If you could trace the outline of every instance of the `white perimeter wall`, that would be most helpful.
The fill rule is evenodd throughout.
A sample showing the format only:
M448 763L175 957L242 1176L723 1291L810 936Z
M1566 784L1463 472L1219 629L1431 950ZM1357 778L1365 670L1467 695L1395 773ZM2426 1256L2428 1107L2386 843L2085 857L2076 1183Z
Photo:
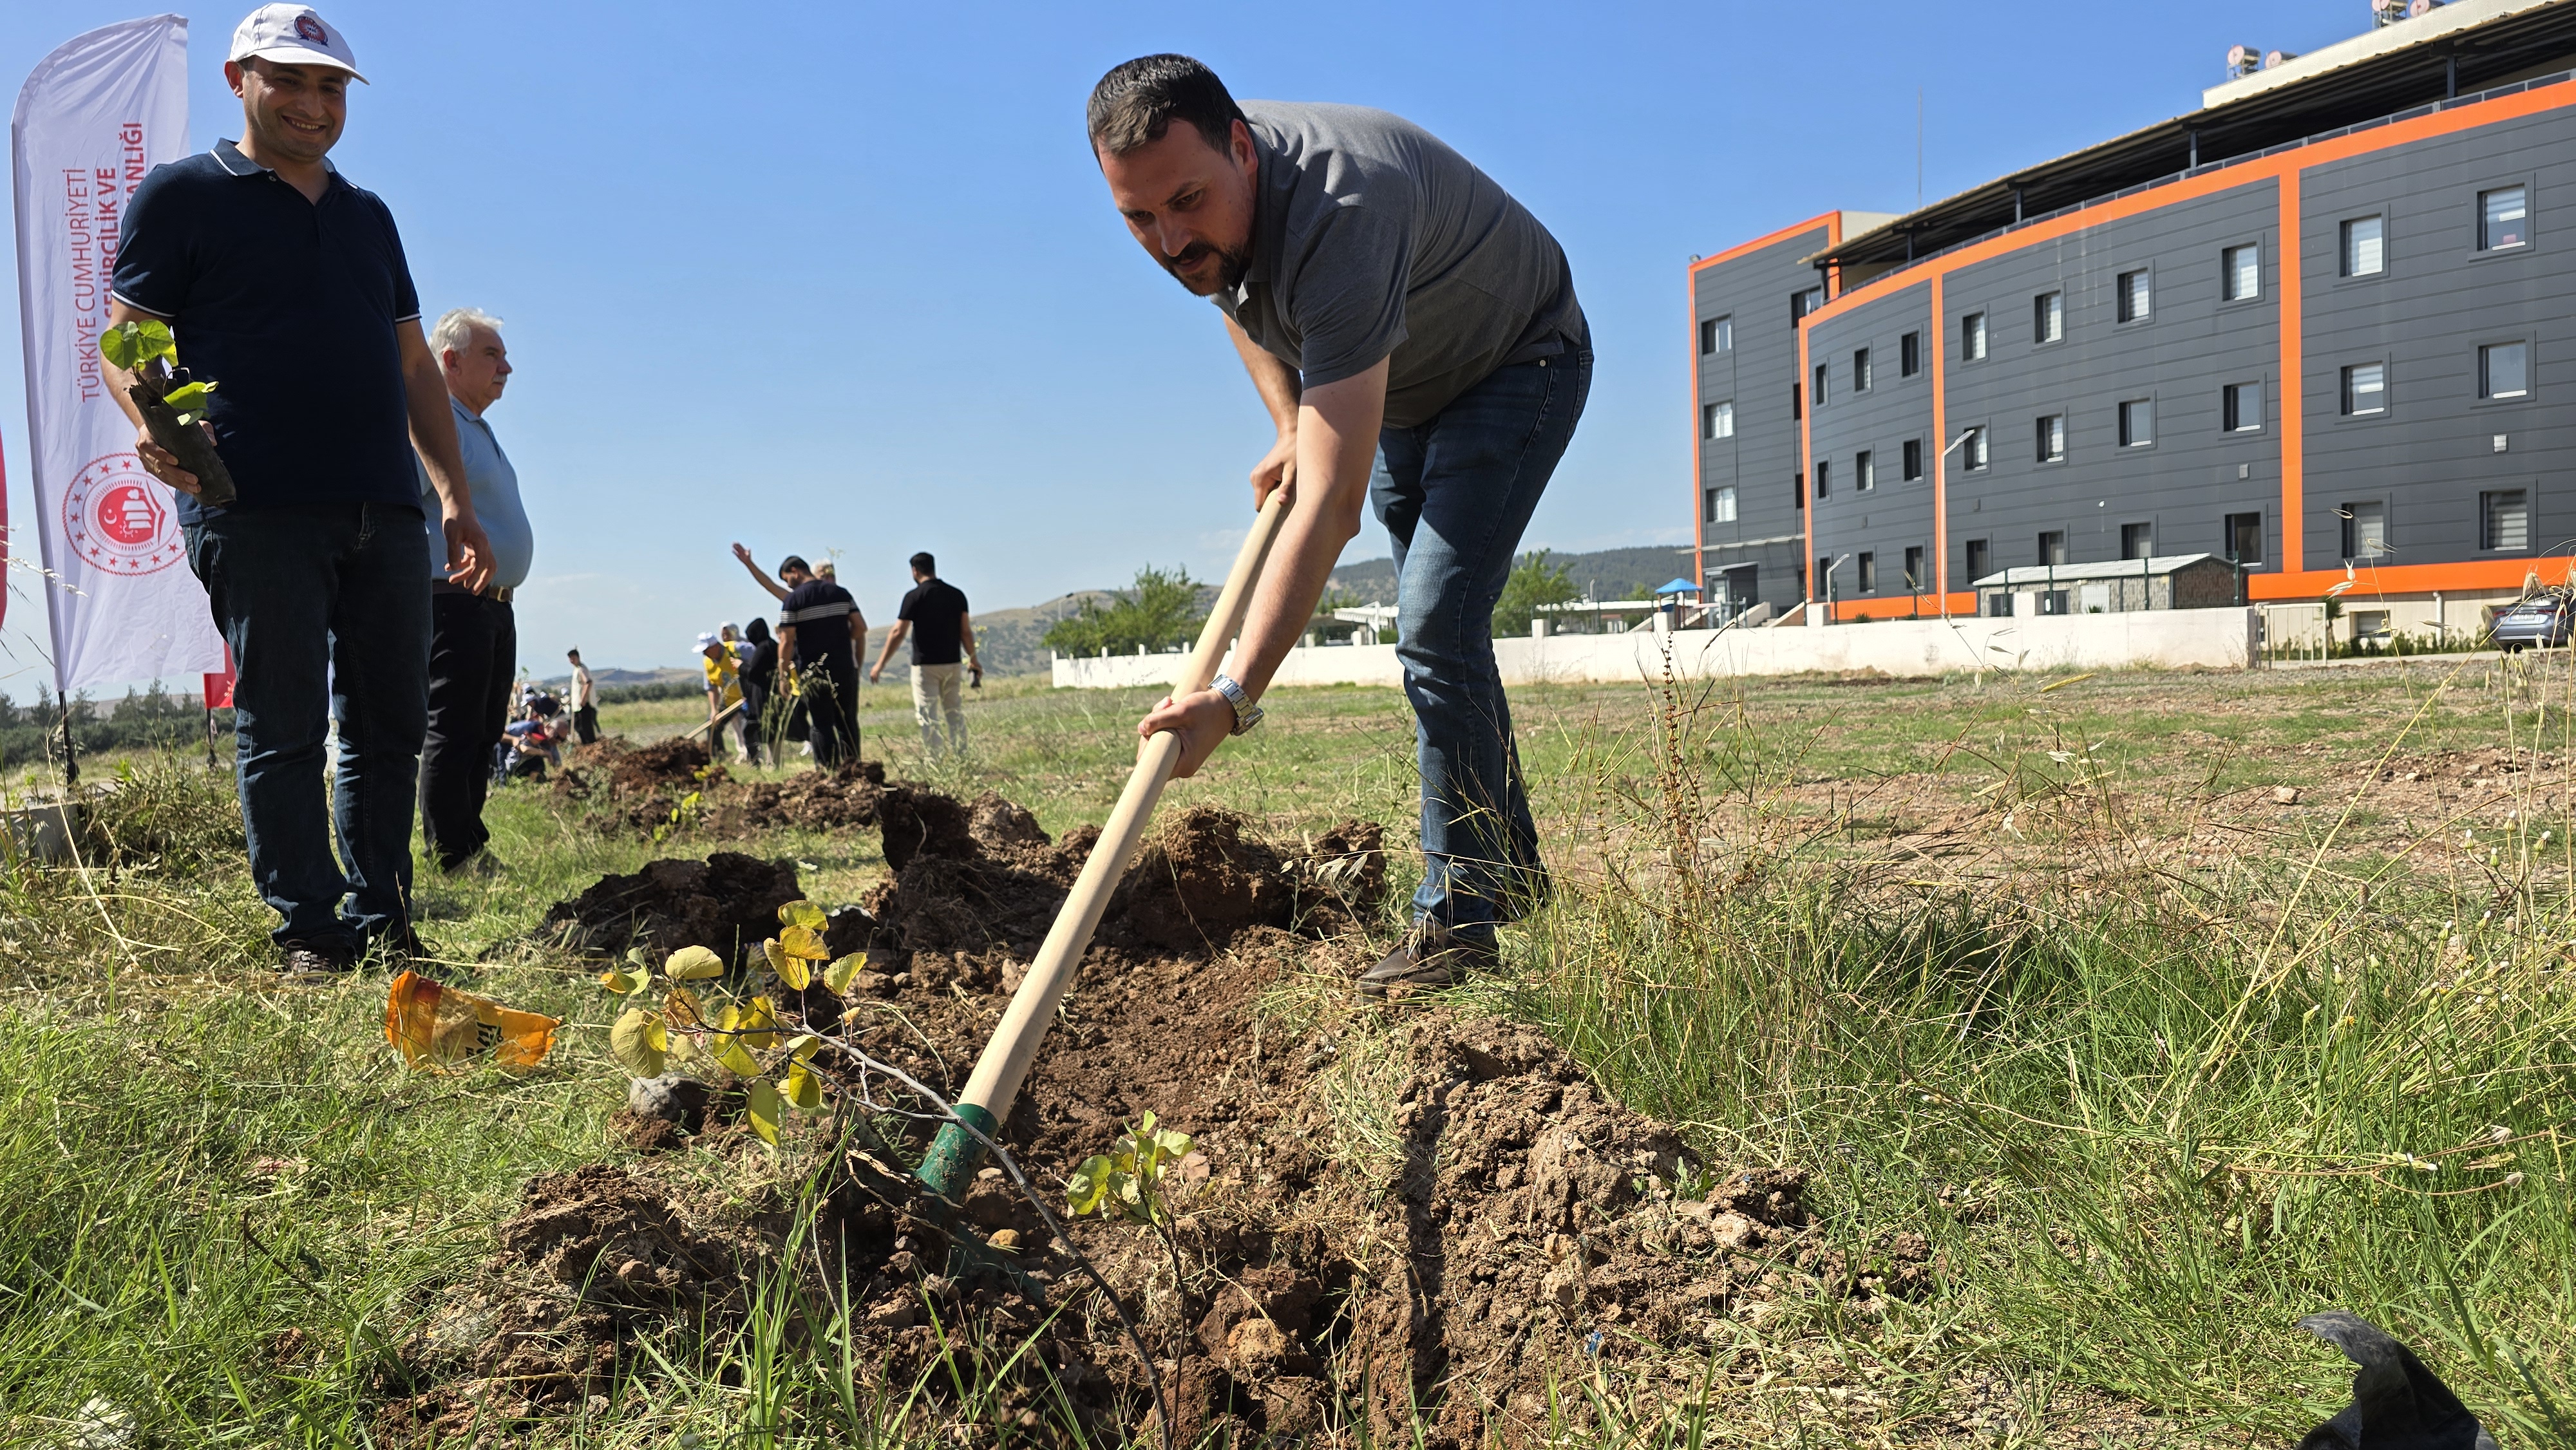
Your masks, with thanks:
M1831 626L1704 630L1497 639L1494 651L1505 683L1631 681L1662 676L1667 638L1675 673L1686 678L1870 671L1903 676L1934 675L1982 668L2028 670L2164 667L2246 668L2255 659L2257 616L2253 610L2229 608L1988 619L1902 620ZM1298 647L1276 675L1273 683L1398 685L1402 671L1393 645ZM1182 653L1081 659L1055 658L1052 679L1057 687L1104 688L1168 685L1187 659Z

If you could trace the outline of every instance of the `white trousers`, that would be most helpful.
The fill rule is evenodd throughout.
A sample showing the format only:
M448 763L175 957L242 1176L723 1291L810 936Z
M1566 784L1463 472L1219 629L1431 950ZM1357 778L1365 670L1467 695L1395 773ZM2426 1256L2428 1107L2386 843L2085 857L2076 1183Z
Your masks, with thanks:
M963 663L917 664L912 665L912 697L926 754L936 757L944 750L940 733L941 715L945 716L947 735L945 748L962 754L965 748L967 732L962 703Z

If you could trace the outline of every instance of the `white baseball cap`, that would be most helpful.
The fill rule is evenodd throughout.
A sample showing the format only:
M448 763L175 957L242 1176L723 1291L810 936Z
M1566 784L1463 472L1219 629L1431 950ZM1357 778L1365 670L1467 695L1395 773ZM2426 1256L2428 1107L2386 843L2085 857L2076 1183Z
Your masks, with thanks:
M253 57L281 64L318 65L341 69L362 83L366 79L357 71L352 52L344 35L326 24L310 6L274 2L260 7L243 20L235 31L228 60L236 62Z

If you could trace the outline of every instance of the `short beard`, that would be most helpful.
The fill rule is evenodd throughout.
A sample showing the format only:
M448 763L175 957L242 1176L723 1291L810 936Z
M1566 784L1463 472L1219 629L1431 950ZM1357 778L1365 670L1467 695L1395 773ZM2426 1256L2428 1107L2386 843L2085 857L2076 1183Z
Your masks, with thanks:
M1199 295L1182 274L1183 268L1205 256L1213 254L1221 260L1218 286L1212 292L1231 291L1238 288L1249 271L1252 259L1249 245L1235 249L1217 249L1203 243L1195 245L1178 258L1160 258L1162 265L1194 295Z

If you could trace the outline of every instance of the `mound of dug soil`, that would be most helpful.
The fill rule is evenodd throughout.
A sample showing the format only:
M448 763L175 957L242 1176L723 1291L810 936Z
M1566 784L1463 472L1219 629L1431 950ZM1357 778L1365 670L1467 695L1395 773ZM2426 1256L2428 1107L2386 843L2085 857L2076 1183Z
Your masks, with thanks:
M778 930L777 906L802 897L793 861L764 861L732 852L715 852L704 860L664 859L648 862L636 873L606 876L576 897L552 906L539 928L540 935L578 952L614 955L638 945L657 958L688 945L704 946L737 963L760 957L760 944Z
M1827 1245L1804 1208L1798 1171L1698 1162L1672 1130L1611 1100L1556 1046L1524 1026L1431 1010L1393 1017L1352 1006L1341 983L1373 954L1362 937L1301 934L1342 893L1384 888L1377 829L1355 822L1302 846L1263 841L1239 817L1197 809L1164 822L1066 1001L1002 1136L1034 1181L1051 1186L1148 1109L1198 1140L1173 1180L1180 1287L1163 1242L1128 1225L1085 1219L1055 1242L1030 1204L989 1168L962 1201L963 1218L1031 1272L1034 1298L987 1278L951 1278L946 1243L900 1175L921 1137L844 1157L812 1290L821 1304L848 1292L854 1355L893 1385L953 1396L953 1374L981 1378L1020 1439L1068 1402L1097 1428L1142 1426L1150 1413L1141 1362L1071 1257L1079 1249L1117 1287L1179 1407L1183 1444L1211 1434L1245 1444L1357 1432L1448 1449L1545 1437L1551 1386L1599 1385L1626 1401L1697 1387L1720 1320L1765 1318L1785 1301L1840 1296L1867 1314L1881 1297L1924 1293L1934 1273L1923 1241L1905 1234L1856 1252ZM836 913L834 948L865 935L877 957L846 998L768 988L814 1027L951 1095L964 1081L1091 841L1087 830L1050 844L1025 813L994 797L968 804L897 786L880 797L880 826L902 834L904 865L861 912ZM606 1227L595 1207L565 1217L558 1179L538 1179L493 1272L553 1294L567 1272L615 1281L606 1300L553 1308L554 1364L629 1365L655 1294L697 1292L709 1325L736 1314L729 1278L688 1279L690 1253L637 1247L659 1233L690 1246L726 1236L634 1179L589 1169L583 1203L621 1205ZM738 1152L745 1132L713 1115L657 1136L694 1152ZM507 1347L462 1357L422 1348L425 1373L492 1378ZM829 1156L837 1115L794 1127L790 1154ZM451 1291L433 1325L459 1303L497 1302L490 1277ZM1308 1007L1293 1022L1255 1009L1284 986ZM980 1322L995 1353L962 1351L956 1325ZM963 1443L981 1443L1000 1426L950 1426ZM766 897L726 920L768 923ZM572 1384L574 1369L554 1369L539 1384Z

